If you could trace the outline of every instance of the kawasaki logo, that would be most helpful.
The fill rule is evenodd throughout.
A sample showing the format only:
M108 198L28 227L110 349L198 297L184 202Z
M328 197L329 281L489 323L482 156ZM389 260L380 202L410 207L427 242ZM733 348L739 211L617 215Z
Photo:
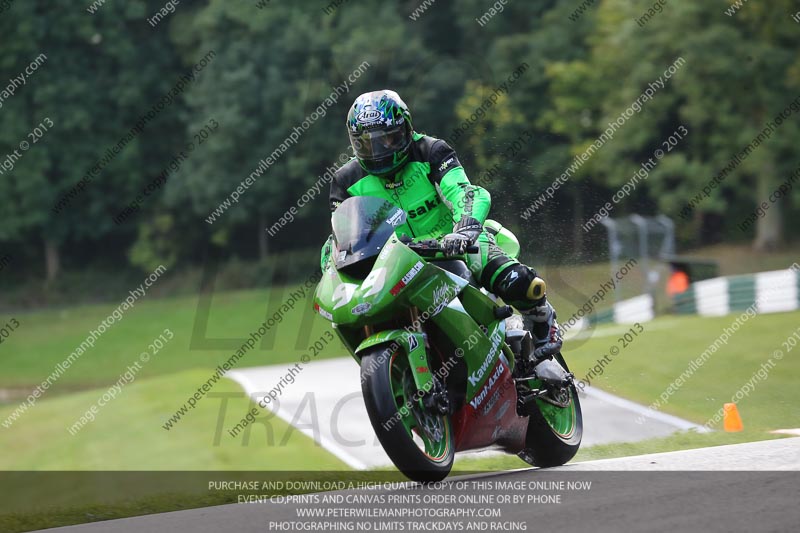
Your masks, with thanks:
M475 409L479 407L502 374L504 370L504 365L500 361L495 371L489 379L487 383L479 393L469 404ZM487 412L499 397L498 392L493 396L493 400L488 403L485 412Z
M386 220L386 222L393 226L394 227L396 227L402 222L403 212L399 210Z
M474 371L468 378L469 381L472 386L476 386L482 379L485 373L488 369L500 344L501 340L499 332L497 332L491 336L492 346L480 368Z

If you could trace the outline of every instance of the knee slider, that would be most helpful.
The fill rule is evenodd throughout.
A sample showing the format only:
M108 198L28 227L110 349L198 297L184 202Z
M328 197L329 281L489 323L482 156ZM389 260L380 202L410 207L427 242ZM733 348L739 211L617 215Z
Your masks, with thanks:
M543 280L537 276L534 270L522 264L519 263L507 268L497 279L494 284L493 291L505 300L516 301L540 301L545 295L545 285Z
M546 284L542 278L535 276L531 282L528 288L526 293L527 299L534 301L540 301L545 297L546 293Z

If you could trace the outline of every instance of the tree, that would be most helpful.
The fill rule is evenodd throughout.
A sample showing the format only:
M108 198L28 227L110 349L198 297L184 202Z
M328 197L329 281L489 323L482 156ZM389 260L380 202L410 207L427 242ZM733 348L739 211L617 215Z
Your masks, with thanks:
M0 151L7 154L27 139L31 148L4 177L0 226L4 228L3 240L41 243L48 281L56 277L60 263L60 250L63 245L85 242L100 242L115 230L111 216L129 202L146 175L154 170L161 148L145 140L149 132L156 129L162 134L170 131L169 108L147 127L147 132L127 142L111 157L111 152L168 87L164 74L174 67L175 62L164 33L153 32L144 21L145 14L160 2L136 0L124 3L108 3L93 15L73 5L56 4L41 0L17 4L0 19L4 39L2 65L2 79L18 76L38 57L42 57L40 66L2 109L4 126L0 135ZM105 157L108 165L88 179L86 174ZM71 190L75 196L69 201L56 206Z
M778 177L791 166L782 156L797 137L796 121L782 127L780 134L764 143L731 172L723 170L793 98L788 72L795 60L796 40L788 23L777 15L781 9L751 10L750 4L734 17L727 17L718 5L677 0L647 22L645 29L635 23L641 9L621 0L606 0L598 9L595 26L590 37L592 55L585 60L565 63L552 67L555 109L549 121L554 129L561 129L565 119L581 125L572 141L577 146L594 141L602 131L679 57L686 63L649 102L616 133L613 140L596 153L581 171L601 184L618 187L682 124L690 131L688 138L663 158L632 201L652 198L662 210L674 216L707 185L710 180L724 171L724 181L696 206L693 226L707 241L721 238L710 222L731 212L744 212L764 200ZM779 243L782 233L778 209L759 221L755 246L766 249ZM733 228L738 220L734 217L723 218L723 227ZM757 184L758 195L752 195L752 182ZM789 2L781 2L788 14Z

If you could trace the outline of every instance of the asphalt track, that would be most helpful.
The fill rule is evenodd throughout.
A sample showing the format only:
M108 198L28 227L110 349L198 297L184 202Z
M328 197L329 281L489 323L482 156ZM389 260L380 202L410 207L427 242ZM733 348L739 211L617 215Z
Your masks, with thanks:
M449 507L467 509L474 507L498 509L501 515L496 524L516 525L516 530L606 533L683 531L730 532L799 531L800 523L800 437L777 440L572 464L548 470L530 469L448 478L448 482L470 484L470 494L489 493L473 484L506 482L521 483L576 480L593 484L586 490L558 491L563 497L560 502L506 503L473 506L462 504ZM275 524L308 524L311 519L298 519L297 509L310 506L280 502L276 503L236 504L168 513L47 530L51 532L78 533L119 533L160 532L177 533L262 532L280 530ZM366 495L403 496L456 493L445 488L427 487L411 482L391 487L333 492L348 498ZM483 530L456 528L460 519L431 518L413 521L446 529L413 528L413 530ZM522 496L537 494L522 488L503 492ZM412 531L398 522L394 528L388 527L383 531ZM473 524L491 524L493 519L477 518ZM446 505L422 505L432 509L445 509ZM357 510L371 505L348 505Z

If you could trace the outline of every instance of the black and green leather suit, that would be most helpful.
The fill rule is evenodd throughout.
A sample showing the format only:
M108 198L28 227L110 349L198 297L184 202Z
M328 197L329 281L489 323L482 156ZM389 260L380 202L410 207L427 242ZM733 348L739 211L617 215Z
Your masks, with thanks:
M397 235L407 235L416 240L433 238L438 239L453 231L454 225L464 217L471 217L484 224L489 213L491 201L490 192L479 186L471 184L454 151L445 141L414 132L408 162L391 177L380 177L366 172L355 158L337 170L331 185L330 206L333 212L347 197L364 195L382 198L404 210L408 214L406 223L397 227ZM467 263L475 278L487 289L523 312L543 302L531 298L527 291L536 275L535 271L507 255L497 246L494 236L496 228L490 229L485 227L478 238L480 253L466 255ZM322 266L326 266L331 244L330 238L322 250Z

